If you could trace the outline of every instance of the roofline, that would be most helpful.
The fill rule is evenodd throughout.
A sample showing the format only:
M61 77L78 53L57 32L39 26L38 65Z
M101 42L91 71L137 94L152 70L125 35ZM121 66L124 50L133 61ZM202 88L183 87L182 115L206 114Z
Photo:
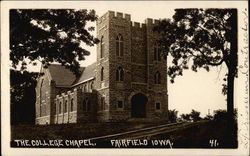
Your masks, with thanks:
M92 77L90 78L85 80L71 86L73 87L88 81L94 79L96 77Z
M54 86L56 87L60 87L67 88L71 88L73 86L69 86L59 85Z

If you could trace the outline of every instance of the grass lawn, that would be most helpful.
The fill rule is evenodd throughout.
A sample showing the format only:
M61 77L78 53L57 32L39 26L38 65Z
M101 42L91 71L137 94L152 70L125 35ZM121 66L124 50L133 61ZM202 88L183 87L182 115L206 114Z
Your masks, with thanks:
M167 123L137 123L135 122L131 123L97 123L75 124L51 125L11 125L11 140L18 140L16 139L25 140L54 140L61 139L63 140L68 139L72 139L78 140L107 135L148 127L154 126ZM170 139L174 143L172 147L175 148L237 148L237 128L235 125L235 130L233 135L230 135L227 125L227 122L222 120L223 121L213 121L197 123L190 127L178 130L172 132L155 135L150 137L151 140L159 140ZM218 144L215 145L215 139ZM213 147L211 146L213 141L214 143ZM229 136L233 136L231 140Z
M238 147L237 136L237 126L235 125L234 129L234 133L230 135L230 134L229 130L227 126L227 122L222 120L223 121L212 121L204 123L198 124L194 126L184 129L172 132L166 134L162 134L156 135L151 137L151 139L169 139L174 143L173 147L175 148L236 148ZM215 139L218 144L215 145ZM213 147L212 146L213 143Z
M123 132L149 127L162 124L167 124L165 123L140 123L132 122L134 123L129 123L123 122L125 123L96 123L74 124L70 124L48 125L29 125L25 124L21 125L12 125L11 128L11 139L14 140L18 139L22 140L27 139L25 140L39 139L43 140L64 139L85 139L95 137Z

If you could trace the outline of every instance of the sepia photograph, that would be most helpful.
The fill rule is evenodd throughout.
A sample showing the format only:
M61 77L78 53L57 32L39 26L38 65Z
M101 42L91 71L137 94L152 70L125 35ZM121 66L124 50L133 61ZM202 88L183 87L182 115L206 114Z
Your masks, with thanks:
M249 155L249 69L248 8L247 1L210 1L201 2L187 1L185 5L180 1L47 1L33 1L13 2L1 1L1 124L1 143L4 150L3 155L25 155L30 154L45 155L99 155L137 155L245 155Z

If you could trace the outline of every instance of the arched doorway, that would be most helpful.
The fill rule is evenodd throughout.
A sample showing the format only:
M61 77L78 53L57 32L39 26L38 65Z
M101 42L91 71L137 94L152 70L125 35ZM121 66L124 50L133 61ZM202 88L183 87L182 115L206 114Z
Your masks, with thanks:
M131 117L138 118L142 118L146 117L146 104L148 100L146 96L144 94L138 93L139 94L135 94L131 99Z

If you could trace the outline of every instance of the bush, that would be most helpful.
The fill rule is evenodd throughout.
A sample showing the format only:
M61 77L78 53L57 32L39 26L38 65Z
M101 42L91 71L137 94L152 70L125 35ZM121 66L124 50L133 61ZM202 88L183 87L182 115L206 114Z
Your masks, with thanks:
M190 116L190 114L181 114L181 119L184 121L191 121Z
M211 120L209 121L213 120L213 116L212 115L208 115L204 117L204 120Z
M174 109L173 110L169 110L168 113L169 121L172 122L177 122L177 117L178 111Z
M201 113L192 109L191 114L190 112L190 117L194 123L195 122L201 120L200 114Z
M228 119L228 115L226 110L218 109L220 110L216 110L214 114L214 119L215 121L222 120L227 120ZM235 109L234 112L234 116L233 117L234 121L237 121L237 109Z
M228 111L224 110L218 109L220 110L216 110L214 114L214 119L215 121L222 120L227 120L227 112Z

